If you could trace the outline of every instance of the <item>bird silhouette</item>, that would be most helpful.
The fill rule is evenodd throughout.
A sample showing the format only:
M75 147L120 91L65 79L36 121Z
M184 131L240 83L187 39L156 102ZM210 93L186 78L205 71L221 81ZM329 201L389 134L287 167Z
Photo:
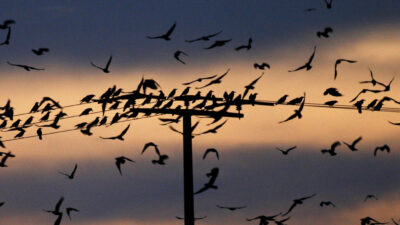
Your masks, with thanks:
M184 61L179 58L181 54L187 56L188 56L188 54L182 51L178 50L174 53L174 58L183 64L186 64Z
M6 148L2 140L1 141L1 136L0 139L0 147L5 148ZM1 153L0 156L2 155Z
M379 99L374 99L374 100L370 102L367 106L367 109L373 109L376 104L378 100Z
M370 195L366 195L365 199L364 197L364 202L365 202L370 199L373 199L378 200L378 199L375 195L369 194Z
M330 95L335 97L339 97L343 96L337 89L332 87L333 88L328 88L325 90L323 94L326 95Z
M159 157L159 159L157 160L152 160L152 163L155 164L165 165L165 160L167 160L169 158L168 155L162 155L159 150L157 145L156 144L152 142L149 142L145 144L141 153L142 155L146 150L147 148L152 147L154 148L156 153Z
M300 205L304 203L304 201L313 197L317 195L315 194L305 197L293 200L293 203L289 209L286 213L282 214L282 216L286 216L288 214L298 205Z
M254 89L255 88L254 86L263 75L265 73L262 73L259 77L254 80L249 84L245 86L245 90L243 96L243 100L249 91Z
M250 219L246 218L247 221L259 220L259 225L267 225L270 223L267 221L275 221L275 218L280 215L282 214L280 213L275 215L269 216L261 215Z
M109 69L112 59L113 58L112 55L111 55L105 67L105 68L100 67L96 65L92 62L91 63L92 66L101 70L105 73L109 73L110 72Z
M37 70L37 71L44 70L44 68L38 68L26 65L18 64L14 64L7 61L8 64L12 66L19 67L25 69L26 71Z
M8 27L8 30L6 38L1 44L0 42L0 46L3 45L9 45L10 44L11 32L11 27Z
M320 207L329 206L336 207L336 205L330 201L321 201L320 203Z
M69 207L67 207L66 210L68 216L71 221L71 212L79 212L79 210L75 208Z
M3 24L0 24L0 29L5 29L9 28L11 24L15 24L15 20L12 19L8 19L4 21Z
M361 115L362 111L362 106L365 100L363 99L358 101L353 105L358 109L358 111Z
M207 87L211 85L218 84L219 84L223 81L221 81L223 77L224 77L229 73L230 69L228 69L225 73L212 80L207 84L201 87L196 87L196 89L201 89Z
M279 220L276 220L274 221L276 225L287 225L283 223L287 221L291 218L289 217L286 218L282 218L284 219L277 221Z
M332 7L333 0L324 0L326 4L327 9L331 9Z
M252 46L252 38L249 38L247 45L242 45L235 48L236 51L238 51L243 49L250 50Z
M262 64L254 63L254 65L253 65L255 69L265 70L263 69L267 68L270 69L270 65L267 63L263 62Z
M215 185L216 178L218 177L219 172L219 168L215 167L210 172L205 175L210 178L208 182L204 184L204 185L201 189L194 193L194 195L200 194L201 193L209 189L216 189L219 187Z
M210 133L217 133L217 130L221 128L227 121L226 119L225 121L218 125L213 128L210 129L201 133L197 134L194 135L196 136Z
M38 128L37 130L37 134L39 139L42 140L43 133L42 132L42 128Z
M87 95L83 98L80 100L81 105L83 103L90 103L95 96L94 94L91 94Z
M92 108L88 108L81 112L81 114L79 116L89 115L88 114L93 111L93 109Z
M278 99L275 104L281 104L285 103L286 99L287 99L288 95L284 95ZM302 101L302 96L301 99Z
M305 101L305 94L306 96L305 92L303 97L301 97L301 99L302 101L298 109L295 110L294 113L285 120L279 122L279 123L283 123L291 120L297 118L301 119L302 118L302 114L301 113L304 107Z
M234 211L248 207L246 206L232 207L223 206L217 205L216 206L216 207L222 209L226 209L230 211Z
M325 37L323 38L328 38L330 37L329 34L330 33L334 32L332 31L334 30L330 27L325 27L323 31L317 31L317 33L316 33L318 38Z
M315 55L316 50L316 46L314 46L314 50L308 61L302 66L299 67L293 70L289 70L289 72L293 72L298 71L304 69L308 70L307 71L311 69L312 68L311 64Z
M204 80L212 79L216 77L218 75L217 74L210 76L206 77L202 77L195 80L188 82L182 84L184 85L189 85L196 82L202 82ZM171 97L166 97L169 98ZM175 88L174 90L176 90Z
M123 137L127 132L130 126L130 123L119 135L111 137L99 137L103 139L119 140L124 141L124 137Z
M133 161L133 160L123 156L119 156L121 157L117 157L115 158L116 162L115 163L120 174L121 175L122 175L121 166L123 164L127 161L135 163L134 162L136 161Z
M67 177L67 178L72 180L73 178L74 180L75 174L78 166L79 165L75 164L73 171L69 174L62 172L58 172L61 174Z
M15 156L15 155L11 153L11 151L7 152L8 153L4 152L1 152L0 156L4 156L3 157L0 161L0 167L9 167L5 164L8 158L14 158Z
M175 22L168 31L164 34L157 36L147 36L147 38L152 39L162 39L166 41L172 40L171 39L170 37L176 27L176 22Z
M185 40L185 42L191 43L199 41L209 41L210 39L211 38L216 36L222 32L223 31L219 31L219 32L212 34L203 36L199 38L197 38L190 40Z
M343 142L343 144L344 144L352 151L357 151L358 149L356 148L356 144L362 140L362 136L360 136L360 137L353 141L352 144L346 143L348 142Z
M285 150L279 148L275 148L282 153L284 155L288 155L289 152L297 148L297 146L292 146L294 147L291 147Z
M215 153L216 156L219 161L219 155L218 151L214 148L208 148L204 153L202 159L204 160L209 153Z
M353 60L341 59L337 59L335 63L334 70L334 80L336 80L338 74L338 70L337 69L338 65L342 62L352 63L356 63L358 61Z
M335 142L331 145L330 149L323 149L321 150L322 154L329 153L330 156L334 156L338 154L335 151L336 148L342 144L338 141L337 141Z
M64 213L61 213L57 215L57 218L55 222L54 221L54 225L60 225L62 220L63 214Z
M32 49L32 51L34 54L39 56L44 54L45 52L48 53L50 51L49 48L41 48L37 49Z
M373 73L374 72L370 69L369 68L371 79L372 80L362 81L358 82L362 84L369 83L370 83L374 86L377 84L384 86L384 84L375 80Z
M51 213L55 215L59 215L63 213L61 211L60 209L62 204L64 200L64 197L61 197L56 204L53 210L43 210L49 213Z
M0 207L2 207L5 203L6 202L0 202Z
M203 49L209 50L207 49L212 49L214 48L223 46L232 40L233 39L230 39L226 40L218 40L213 43L213 44L206 48Z
M336 100L331 100L333 101L328 101L323 104L333 107L331 106L333 106L337 103L339 102Z
M385 152L390 153L390 148L386 143L385 145L379 146L376 147L374 151L374 156L376 156L378 151L383 151L381 152L387 151Z

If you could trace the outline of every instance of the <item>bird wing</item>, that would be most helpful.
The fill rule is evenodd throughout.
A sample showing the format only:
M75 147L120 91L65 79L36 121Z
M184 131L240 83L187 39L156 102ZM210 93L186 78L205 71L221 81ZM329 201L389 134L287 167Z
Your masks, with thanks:
M294 146L286 150L288 152L297 148L297 146Z
M289 72L295 72L303 69L307 67L307 65L305 65L298 67L299 68L292 70L287 71Z
M297 204L294 202L286 213L282 214L282 216L286 216L288 214L294 209Z
M173 131L183 135L183 133L177 130L177 129L170 125L169 128Z
M307 63L307 64L311 64L312 61L315 55L316 51L316 46L314 46L314 50L312 54Z
M96 65L92 62L90 62L93 67L103 70L104 69Z
M297 117L297 114L295 113L290 116L285 120L279 122L279 123L283 123L291 120Z
M55 207L55 210L53 211L60 212L60 208L62 203L63 203L64 198L62 196L57 203Z
M360 136L360 137L353 141L352 145L354 146L355 145L360 141L362 140L362 136Z
M121 161L117 159L116 161L116 165L118 169L120 174L122 175L121 166Z
M129 129L130 127L130 123L121 133L119 136L121 137L125 135Z
M166 36L170 36L174 30L176 26L176 21L167 32L165 35Z
M77 169L78 165L76 163L74 167L74 168L71 174L72 177L75 173Z
M207 35L204 37L209 38L216 36L222 32L222 30L218 32L210 35Z
M60 213L59 215L58 213L58 216L55 222L54 221L54 225L60 225L61 223L62 218L63 214L64 213Z
M105 69L108 69L109 67L113 57L111 56L113 55L111 55L106 65Z

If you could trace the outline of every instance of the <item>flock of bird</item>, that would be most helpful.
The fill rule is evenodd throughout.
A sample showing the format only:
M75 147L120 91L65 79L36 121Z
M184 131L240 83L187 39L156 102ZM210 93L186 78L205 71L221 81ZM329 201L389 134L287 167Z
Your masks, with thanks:
M214 120L205 126L213 126L201 132L194 132L199 125L199 121L192 126L192 138L201 135L215 133L228 121L219 122L233 105L239 115L243 105L255 105L259 103L256 99L257 93L253 92L258 81L263 77L263 73L249 84L245 86L242 94L238 94L234 91L224 93L222 97L214 96L212 89L203 95L200 90L211 86L221 84L223 79L231 70L227 69L224 73L201 77L182 84L187 87L178 95L178 89L171 90L168 94L164 93L161 87L155 80L142 78L136 89L129 93L115 86L109 88L98 97L94 94L90 94L81 99L80 103L72 106L79 106L96 103L101 106L101 111L96 111L91 107L85 109L78 115L68 116L59 102L49 97L44 97L33 105L32 109L25 115L40 114L40 118L31 116L25 120L19 119L13 120L20 115L15 115L10 99L0 110L0 128L2 132L19 132L10 140L33 137L38 137L41 141L44 135L43 130L58 130L61 126L60 121L73 117L86 118L85 116L101 113L103 116L97 116L94 120L86 121L76 124L72 130L79 130L83 135L92 136L94 127L108 127L117 123L130 121L142 114L144 118L166 114L178 115L177 117L167 118L159 118L163 126L168 125L171 130L180 134L184 133L173 126L181 121L183 110L217 112L208 116ZM379 111L383 106L384 102L389 101L400 105L400 102L388 96L371 101L368 105L364 106L365 99L357 100L361 95L368 92L373 93L389 92L394 78L386 84L375 79L372 70L370 70L371 79L358 83L381 87L381 89L363 89L349 102L355 102L354 106L360 114L364 110ZM284 225L290 218L289 214L297 207L309 199L314 198L316 193L302 198L294 199L287 211L270 216L261 215L245 220L250 221L258 220L260 225L265 225L273 222L278 225ZM278 123L284 123L297 118L301 120L306 101L306 92L302 96L287 100L288 95L283 96L270 105L298 105L293 114ZM153 142L149 142L144 145L141 154L145 153L149 149L154 149L156 158L151 160L151 164L165 165L169 156L161 153L158 145ZM200 194L211 189L217 189L216 181L219 174L219 167L214 167L206 175L208 182L195 192L194 195ZM321 154L337 155L336 149L343 143L351 151L358 151L357 144L362 140L361 136L351 143L335 141L329 149L322 149ZM43 210L56 216L54 225L60 225L65 211L61 208L65 197L60 197L53 210ZM10 19L0 24L0 30L7 30L5 39L0 45L11 45L11 31L16 22ZM305 63L287 72L293 72L304 70L308 71L313 68L312 64L318 47L314 45L312 54ZM114 159L118 173L122 176L122 167L126 162L135 163L133 159L123 156L119 156ZM174 23L165 34L146 37L149 39L158 39L169 41L178 24ZM334 80L338 79L338 68L341 63L353 64L358 62L352 59L336 59L334 66ZM7 167L7 161L16 156L9 150L8 152L0 152L0 167ZM222 31L184 41L190 43L203 41L207 42L219 35ZM118 140L123 141L130 127L128 124L120 133L113 136L99 138L106 140ZM219 39L203 49L207 50L222 47L229 43L233 39ZM90 65L100 70L104 73L110 73L110 66L113 58L112 54L104 67L90 61ZM329 87L324 91L323 95L338 98L343 96L337 88ZM361 225L388 224L370 217L360 218ZM35 70L39 71L45 69L22 64L7 62L10 66L19 67L27 71ZM321 31L316 32L318 38L329 38L333 31L332 27L326 27ZM183 64L187 64L181 57L190 55L178 49L174 54L174 59ZM68 179L73 180L77 172L78 166L76 163L70 173L58 172ZM247 43L234 48L235 51L252 49L253 39L249 38ZM210 154L214 154L219 161L220 156L216 148L208 148L203 155L203 161ZM258 70L271 69L270 63L265 62L260 63L254 63L253 67ZM386 144L375 148L373 155L377 156L379 151L390 153L390 147ZM243 209L248 206L225 206L217 205L218 208L233 211ZM31 49L34 54L40 56L51 51L47 48ZM332 201L320 201L320 207L337 207ZM36 127L36 135L25 137L26 129ZM287 149L277 148L283 155L287 155L298 146L294 146ZM80 212L75 208L66 206L65 212L71 220L71 212ZM110 120L105 112L121 110L115 113ZM333 106L339 101L331 100L324 103L328 106ZM328 9L332 8L332 0L324 0ZM374 195L367 195L364 200L377 199ZM0 140L0 146L5 149L4 141ZM308 8L307 12L317 10L314 8ZM195 94L190 94L190 90L197 90ZM400 224L396 220L392 219L393 224ZM400 125L400 123L389 122L395 125ZM0 202L0 207L4 206L4 202ZM196 87L188 86L198 84L200 85ZM194 220L207 218L201 217Z

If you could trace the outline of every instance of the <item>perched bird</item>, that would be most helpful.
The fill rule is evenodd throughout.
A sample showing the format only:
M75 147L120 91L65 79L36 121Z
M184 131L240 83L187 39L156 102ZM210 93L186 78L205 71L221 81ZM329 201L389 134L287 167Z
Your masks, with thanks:
M213 44L206 48L203 49L212 49L216 47L220 47L225 45L227 43L231 41L233 39L230 39L226 40L218 40L213 43Z
M210 177L209 181L206 183L204 185L201 189L194 193L194 195L201 193L209 189L216 189L219 187L215 185L216 178L218 177L219 172L219 168L215 167L210 172L205 175L208 177Z
M67 174L63 172L58 172L61 174L67 177L67 178L72 180L73 179L74 179L77 168L78 167L76 163L73 170L70 174Z
M314 46L314 50L308 61L302 66L299 67L293 70L289 70L289 72L293 72L298 71L304 69L308 70L307 71L311 69L312 68L311 64L315 55L316 50L316 46Z
M265 70L263 69L267 68L270 69L270 65L267 63L263 62L262 64L254 63L254 65L253 65L255 69Z
M286 103L288 105L296 105L302 102L304 97L302 96L300 97L298 97L291 100Z
M336 148L342 144L338 141L337 141L335 142L331 145L330 149L323 149L321 150L322 154L328 153L331 155L329 156L334 156L338 154L335 151Z
M282 214L282 216L286 216L288 214L298 205L299 205L303 204L305 200L309 199L315 196L317 194L315 194L305 197L293 200L293 203L289 209L286 213Z
M157 36L147 36L148 39L162 39L166 41L172 40L171 39L170 37L174 30L176 26L176 22L175 22L168 31L164 34Z
M15 20L12 19L8 19L4 21L3 24L0 24L0 29L5 29L9 28L11 24L15 24Z
M202 36L202 37L190 40L185 40L185 42L192 43L192 42L201 41L209 41L210 39L211 38L216 36L222 32L223 31L219 31L219 32L213 34Z
M390 148L386 143L385 145L379 146L376 147L374 151L374 156L376 156L378 151L383 151L381 152L386 151L388 153L390 153Z
M207 87L211 85L218 84L219 84L223 81L221 81L223 77L224 77L229 73L230 69L228 69L225 73L212 80L207 84L201 87L196 87L196 89L201 89Z
M379 99L374 99L374 100L370 102L367 106L367 109L373 109L376 104L378 100Z
M363 99L358 101L353 105L358 109L358 111L361 115L362 111L362 106L365 100Z
M133 160L123 156L119 156L121 157L117 157L115 158L116 162L115 162L117 167L120 174L121 175L122 175L121 166L123 164L127 161L134 162Z
M124 141L124 137L123 137L127 132L130 126L130 123L119 135L111 137L99 137L103 139L119 140Z
M337 69L338 65L342 62L352 63L356 63L358 61L353 60L341 59L337 59L335 63L334 69L335 67L334 74L334 80L336 80L338 72Z
M332 31L334 30L330 27L325 27L323 31L319 31L316 33L318 38L325 37L323 38L328 38L330 37L329 34L330 33L334 32Z
M93 111L93 109L92 108L88 108L81 112L81 114L79 116L89 115L88 114Z
M297 146L292 146L294 147L291 147L285 150L279 148L275 148L279 151L282 152L283 155L288 155L289 152L297 148Z
M343 96L337 89L332 87L333 88L328 88L325 90L323 94L326 95L330 95L335 97L339 97Z
M39 139L42 140L43 133L42 132L42 128L38 128L37 130L37 134Z
M216 207L223 209L226 209L230 211L234 211L248 207L246 206L233 207L229 207L217 205Z
M353 141L352 144L346 143L348 142L343 142L343 144L345 144L351 151L355 151L359 150L355 147L357 143L361 141L362 140L362 136L360 136L360 137Z
M32 52L37 55L39 56L44 54L44 52L49 52L50 51L49 48L41 48L37 49L32 49Z
M368 195L364 198L364 202L365 202L370 199L373 199L378 200L378 198L374 195L370 194Z
M277 100L275 104L281 104L285 103L286 99L287 99L288 95L283 95L282 97Z
M247 45L242 45L235 48L236 51L238 51L243 49L250 50L252 46L252 38L249 38Z
M202 77L195 80L188 82L182 84L184 85L189 85L196 82L202 82L204 80L212 79L216 77L218 75L217 74L210 76L206 77ZM177 90L175 89L174 89L175 91ZM169 96L171 93L168 95ZM169 98L171 97L166 97Z
M26 65L18 64L14 64L7 61L8 64L12 66L19 67L25 69L26 71L37 70L37 71L44 70L43 68L38 68Z
M80 100L81 105L83 103L87 103L91 102L91 100L96 96L94 94L90 94L86 96Z
M188 56L188 54L182 51L178 50L174 53L174 58L183 64L186 64L184 61L179 58L179 57L181 54L187 56Z
M8 30L6 38L1 44L0 42L0 46L3 45L9 45L10 43L11 31L11 27L8 27Z
M328 101L323 104L330 106L334 106L338 101L336 100L331 100L333 101Z
M218 151L214 148L210 148L206 150L203 155L202 159L204 160L209 153L215 153L216 156L219 161L219 155Z
M92 66L101 70L105 73L109 73L110 72L109 69L112 59L112 55L111 55L105 67L105 68L100 67L96 65L92 62L91 63Z
M323 201L321 202L320 203L320 207L329 206L336 207L336 205L330 201Z
M305 94L306 96L305 92L303 98L302 96L302 101L299 107L299 108L294 111L294 114L293 114L286 119L282 121L278 122L280 123L283 123L293 119L297 118L301 119L302 118L302 114L301 113L304 107L305 101Z

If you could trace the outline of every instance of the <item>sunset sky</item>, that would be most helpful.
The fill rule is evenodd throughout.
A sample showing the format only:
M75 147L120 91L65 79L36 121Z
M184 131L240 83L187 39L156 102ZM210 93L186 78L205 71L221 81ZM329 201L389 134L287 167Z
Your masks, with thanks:
M100 95L114 85L127 91L135 90L142 77L157 80L165 94L177 87L179 94L185 87L182 83L201 77L230 71L219 84L202 90L204 94L211 90L220 97L225 91L243 93L244 87L264 72L255 89L258 100L275 101L287 93L290 99L306 94L306 103L321 103L336 99L342 105L351 105L350 100L364 88L380 89L358 81L370 79L369 68L373 71L376 80L386 84L395 76L389 93L366 93L359 97L367 102L387 96L400 100L400 0L333 0L332 9L327 9L324 0L274 0L253 1L227 0L147 1L49 0L2 0L0 11L0 24L7 19L14 19L16 24L11 25L10 45L0 46L0 107L10 99L16 114L29 112L35 102L48 95L64 106L78 103L87 94ZM195 196L195 216L206 218L195 223L209 225L228 224L237 225L258 223L245 220L261 215L272 215L287 211L294 199L317 193L315 197L296 207L290 215L289 225L313 225L360 224L360 219L369 216L383 222L400 221L400 161L399 144L400 127L387 122L400 122L399 113L349 110L304 107L303 118L279 124L299 106L243 106L243 119L231 119L216 133L193 138L194 182L195 192L209 179L204 175L215 167L219 167L218 188ZM129 123L121 123L106 127L95 127L93 136L86 136L77 131L46 136L41 140L34 138L5 142L6 148L0 151L12 151L17 157L6 160L8 167L0 168L0 202L6 202L0 209L0 225L53 224L56 217L42 210L53 208L62 195L65 199L62 207L73 207L81 210L69 219L65 215L61 224L82 225L161 225L184 224L174 216L183 217L183 189L182 136L161 125L155 117L132 121L124 141L99 139L120 133ZM338 156L321 155L321 149L328 149L334 141L351 142L361 136L358 152L352 152L343 144L337 148ZM141 156L142 148L146 142L154 142L169 158L164 166L151 164L156 155L151 149ZM61 130L73 128L76 123L93 120L98 115L94 115L60 121ZM287 72L304 64L312 53L315 45L316 52L311 71ZM89 106L101 111L100 105L92 104L63 109L69 115L77 115ZM123 155L136 162L123 164L123 177L118 173L114 158ZM165 33L176 21L176 27L169 41L145 38ZM91 66L90 62L104 66L111 54L113 58L108 75ZM207 130L211 119L193 117L192 122L200 121L196 133ZM338 68L338 78L334 80L334 63L339 58L357 60L355 64L341 63ZM8 65L6 61L46 69L30 72ZM189 43L184 41L223 31L210 41ZM203 161L202 156L206 148L217 148L220 154L220 161L210 155ZM337 88L344 96L339 98L324 96L322 92L331 87ZM77 162L78 166L75 180L68 180L57 172L70 172ZM203 50L217 40L233 39L224 46L208 50ZM186 51L185 66L173 58L176 50ZM332 26L333 32L329 38L318 38L316 32ZM385 144L390 145L391 153L381 152L374 158L374 148ZM31 50L47 46L51 52L42 56L35 56ZM272 67L263 71L252 68L254 63L267 62ZM234 212L220 209L215 205L248 207ZM246 44L249 38L253 39L252 49L235 51L235 47ZM287 148L298 146L285 157L275 147ZM15 132L1 132L2 140L13 139ZM332 201L337 207L319 207L320 201ZM379 199L363 202L367 194L373 194ZM6 38L7 30L0 30L0 43ZM36 127L27 129L26 136L35 135ZM400 107L388 101L383 107ZM44 133L53 132L52 128L44 128ZM116 112L106 112L109 119ZM13 119L27 119L30 114ZM173 126L182 130L180 123ZM35 119L42 117L37 113Z

